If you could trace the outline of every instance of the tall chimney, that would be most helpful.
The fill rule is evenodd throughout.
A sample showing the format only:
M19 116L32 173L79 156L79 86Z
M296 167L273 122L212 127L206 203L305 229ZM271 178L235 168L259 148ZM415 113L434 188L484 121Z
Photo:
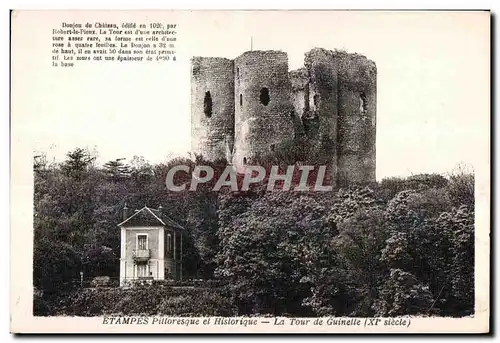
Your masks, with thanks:
M125 203L123 209L122 216L123 214L123 216L122 220L124 221L128 218L129 214L128 208L126 202Z

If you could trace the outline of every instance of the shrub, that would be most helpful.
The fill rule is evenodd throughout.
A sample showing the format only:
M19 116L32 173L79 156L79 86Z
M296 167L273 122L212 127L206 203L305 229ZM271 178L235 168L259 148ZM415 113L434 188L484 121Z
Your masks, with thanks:
M453 205L457 206L465 205L470 209L474 209L475 185L475 180L473 172L469 170L466 166L460 165L449 175L449 182L447 187L451 200L452 198Z
M96 288L81 289L67 295L52 299L50 302L38 296L35 298L34 305L37 315L100 316L105 315L165 315L188 316L231 316L235 313L231 306L230 297L223 288L215 289L189 288L180 287L174 288L168 286L155 284L155 285L134 286L133 288Z
M399 269L392 269L388 278L381 288L380 292L380 298L374 303L373 308L377 316L387 316L392 317L404 315L416 315L427 314L431 308L433 301L432 294L427 286L419 282L412 274Z
M441 175L437 174L417 174L405 178L393 177L383 179L376 188L377 197L386 202L393 198L398 192L412 190L418 192L434 188L437 189L445 187L448 183L447 179Z

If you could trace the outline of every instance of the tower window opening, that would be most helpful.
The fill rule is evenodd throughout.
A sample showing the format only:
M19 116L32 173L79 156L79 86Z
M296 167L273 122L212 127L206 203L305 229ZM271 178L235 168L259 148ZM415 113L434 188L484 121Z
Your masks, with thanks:
M241 93L239 97L240 99L239 98L240 101L240 106L243 106L243 98Z
M193 76L197 76L200 72L200 67L197 65L192 67L192 72Z
M261 89L260 94L260 102L265 106L267 106L269 104L270 100L269 89L265 87Z
M240 71L238 67L237 68L237 77L239 80L240 76Z
M360 106L360 110L361 114L365 114L367 110L367 106L366 95L364 92L361 92L359 98Z
M310 111L310 98L309 85L307 85L304 92L304 112L306 112Z
M320 98L318 94L315 94L313 97L313 103L315 108L317 109L319 106L319 102Z
M212 104L213 106L211 94L208 90L205 94L204 101L204 113L209 119L212 115Z
M246 166L247 162L247 158L245 157L243 157L243 164L245 164Z

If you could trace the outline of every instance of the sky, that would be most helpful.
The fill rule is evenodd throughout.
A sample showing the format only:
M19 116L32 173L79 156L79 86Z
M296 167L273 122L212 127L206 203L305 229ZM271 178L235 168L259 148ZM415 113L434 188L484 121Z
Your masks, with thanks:
M49 159L63 160L67 152L79 146L98 150L100 163L119 158L142 156L151 162L161 162L174 156L187 154L190 148L190 57L195 56L216 56L233 58L250 49L251 36L254 50L281 50L288 53L290 70L302 67L305 52L315 47L330 49L343 49L365 55L377 64L377 179L421 173L449 173L460 163L476 168L488 161L489 151L490 87L490 41L489 12L377 12L333 11L193 12L129 12L80 12L66 13L20 12L13 18L12 141L22 147L22 152L31 158L33 151L47 153ZM72 68L55 68L51 66L51 31L60 26L62 19L66 22L149 22L176 23L178 27L177 61L144 64L125 62L103 62L81 63Z

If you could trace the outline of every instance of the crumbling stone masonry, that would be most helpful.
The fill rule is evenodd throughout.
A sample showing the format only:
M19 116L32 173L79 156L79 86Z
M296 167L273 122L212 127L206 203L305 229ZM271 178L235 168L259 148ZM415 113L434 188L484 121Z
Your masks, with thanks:
M192 61L191 99L192 141L192 151L210 160L225 159L238 166L250 163L252 157L270 153L285 143L298 137L305 137L309 143L310 153L325 158L322 162L330 164L331 181L337 184L365 183L375 181L376 155L375 147L376 135L376 64L363 56L340 51L331 51L317 48L305 53L304 68L288 72L288 61L286 53L279 51L247 51L235 59L194 57Z
M234 144L235 121L234 86L234 61L223 58L192 58L191 104L192 112L191 123L192 151L201 155L210 160L224 158L233 150Z

